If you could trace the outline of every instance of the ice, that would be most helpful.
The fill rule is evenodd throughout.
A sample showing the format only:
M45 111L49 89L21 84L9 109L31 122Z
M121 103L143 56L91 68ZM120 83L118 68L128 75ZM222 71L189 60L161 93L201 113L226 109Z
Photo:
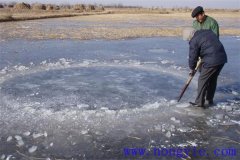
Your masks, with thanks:
M171 136L171 132L169 131L165 134L167 138L170 138Z
M161 125L157 124L159 125L154 126L154 129L157 131L161 131L162 128Z
M226 111L232 111L233 110L232 106L226 106L224 107Z
M233 68L239 68L239 55L235 54L238 50L235 40L228 37L223 38L231 63L225 66L219 77L219 81L215 99L217 105L205 110L189 107L188 101L194 101L197 88L197 75L192 81L181 100L181 102L177 102L177 98L188 76L187 53L187 45L177 37L154 38L114 41L81 41L62 40L63 45L59 45L59 41L51 40L33 41L27 50L18 54L14 59L11 50L21 50L21 46L28 45L28 41L10 41L0 44L6 54L3 61L0 61L0 131L3 139L7 139L9 135L18 135L24 137L12 142L13 137L9 138L8 143L3 140L1 146L8 146L4 151L5 156L10 155L17 156L16 160L23 158L16 153L16 148L26 152L35 145L37 147L33 154L46 159L51 155L61 158L66 157L74 159L106 159L119 152L122 148L140 144L144 147L153 146L189 146L210 147L206 144L213 143L210 138L214 134L235 138L239 135L234 131L239 124L239 75L232 73ZM224 141L218 141L219 145L225 145ZM52 46L58 45L57 51ZM21 149L18 145L23 142ZM116 158L122 159L118 154ZM229 128L224 130L224 126ZM39 46L43 47L40 51Z
M236 124L240 125L240 121L232 120L230 121Z
M172 119L170 120L176 123L180 123L180 120L178 120L174 117L169 118Z
M17 71L22 71L30 69L29 68L25 66L21 65L19 66L15 65L17 66L14 66L14 69Z
M24 146L24 141L22 139L18 139L20 140L17 140L17 146L20 146L18 147Z
M13 141L11 140L13 139L12 136L10 136L7 138L7 142Z
M76 106L80 109L84 108L88 108L90 106L87 104L79 104Z
M232 93L233 95L238 96L240 94L238 92L234 91L232 91Z
M87 134L88 132L88 130L85 130L81 131L81 134Z
M4 155L6 154L2 154L0 158L2 160L4 160L6 156Z
M9 160L13 158L13 156L12 155L8 155L6 159L7 160Z
M187 141L187 144L188 142L191 146L196 147L198 146L195 141Z
M35 146L33 146L29 148L28 151L30 153L34 153L37 149L39 147Z
M15 139L18 141L22 140L22 137L18 135L17 136L16 134Z
M163 53L167 53L170 52L166 49L158 48L160 49L150 49L149 52L156 53L161 53L159 54Z
M215 117L216 118L219 120L221 120L225 117L224 116L223 114L216 114Z
M33 133L33 135L32 135L34 139L44 136L44 134L42 133Z
M176 105L176 107L181 108L185 108L190 106L189 103L180 103Z

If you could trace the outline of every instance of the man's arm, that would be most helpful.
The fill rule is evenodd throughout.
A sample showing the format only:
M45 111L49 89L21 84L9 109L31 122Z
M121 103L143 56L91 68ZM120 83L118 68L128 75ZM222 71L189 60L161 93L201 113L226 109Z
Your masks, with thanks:
M195 41L190 41L189 44L190 45L189 48L189 68L192 70L194 70L196 66L200 53L200 49Z
M219 37L219 26L217 22L215 21L214 20L211 26L211 30Z

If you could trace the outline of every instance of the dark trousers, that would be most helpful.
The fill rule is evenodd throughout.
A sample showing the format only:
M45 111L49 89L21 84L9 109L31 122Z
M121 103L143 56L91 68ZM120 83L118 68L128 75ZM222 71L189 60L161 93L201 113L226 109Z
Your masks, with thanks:
M205 100L205 99L211 102L213 102L214 95L216 90L217 82L217 80L218 76L222 69L224 65L223 63L223 65L219 65L214 67L208 68L204 68L202 65L200 75L198 81L198 94L196 98L195 103L199 105L200 106L204 106Z

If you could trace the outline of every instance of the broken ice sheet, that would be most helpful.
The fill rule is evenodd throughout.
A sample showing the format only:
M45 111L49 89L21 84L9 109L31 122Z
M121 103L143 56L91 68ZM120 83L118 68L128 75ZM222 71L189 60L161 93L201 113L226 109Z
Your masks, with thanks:
M30 153L34 153L37 149L39 147L35 146L33 146L29 148L28 151Z

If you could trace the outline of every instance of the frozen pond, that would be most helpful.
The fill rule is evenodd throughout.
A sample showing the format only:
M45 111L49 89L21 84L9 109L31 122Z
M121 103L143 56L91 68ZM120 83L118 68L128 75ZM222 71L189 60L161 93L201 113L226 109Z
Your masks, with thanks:
M75 40L39 40L33 41L21 39L9 40L0 42L0 141L0 156L12 156L18 159L26 159L26 157L73 159L111 159L115 158L122 159L126 158L123 151L124 147L135 148L146 148L150 150L155 147L174 147L193 146L206 148L210 152L216 148L233 147L239 150L240 120L240 76L238 70L240 66L240 44L239 37L220 37L228 54L228 62L225 66L219 78L218 89L216 95L216 105L206 110L188 107L188 102L194 100L196 92L197 79L195 78L180 103L175 102L187 78L189 69L187 64L188 44L178 37L144 38L112 41L102 40L79 41ZM200 159L216 159L212 153L208 156ZM237 157L232 157L229 159L239 159L239 152Z

